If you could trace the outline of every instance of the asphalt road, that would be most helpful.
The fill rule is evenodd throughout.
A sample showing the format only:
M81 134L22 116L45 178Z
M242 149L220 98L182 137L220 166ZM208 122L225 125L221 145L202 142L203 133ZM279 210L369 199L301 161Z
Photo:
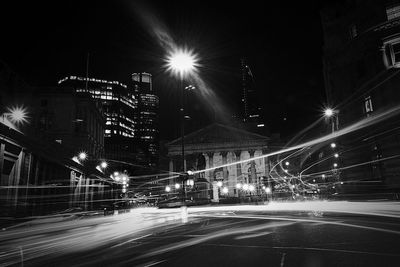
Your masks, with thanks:
M381 216L352 213L327 212L318 210L310 211L270 211L238 209L234 207L222 209L208 208L189 210L188 222L182 222L181 209L170 209L162 210L150 209L139 212L103 218L53 224L46 223L37 228L21 229L10 232L4 231L0 236L2 240L0 247L4 252L0 254L1 265L30 266L311 266L400 266L400 216Z

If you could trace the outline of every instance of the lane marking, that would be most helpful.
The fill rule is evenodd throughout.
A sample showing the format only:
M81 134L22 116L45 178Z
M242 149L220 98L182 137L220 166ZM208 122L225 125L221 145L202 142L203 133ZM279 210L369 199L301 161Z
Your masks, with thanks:
M151 234L146 234L148 235L144 235L139 237L133 238L124 242L118 244L111 247L109 248L113 248L121 246L134 241L147 237L153 235Z
M372 227L365 226L335 221L326 221L307 219L292 218L276 217L269 217L247 216L238 216L240 215L233 216L229 216L209 215L192 215L190 216L198 217L202 217L223 218L232 218L251 219L270 220L300 222L317 223L333 225L340 226L344 226L362 229L367 230L378 231L393 234L400 235L400 231L391 230L382 228Z
M202 246L216 246L227 247L248 248L262 248L266 249L287 250L302 250L330 252L335 252L335 253L339 252L343 253L362 254L382 256L400 257L400 254L384 253L376 252L360 251L354 250L332 249L327 248L305 247L286 247L274 246L268 247L268 246L246 245L237 245L225 244L207 243L203 243Z
M280 264L280 267L284 267L284 264L286 253L283 253L282 256Z

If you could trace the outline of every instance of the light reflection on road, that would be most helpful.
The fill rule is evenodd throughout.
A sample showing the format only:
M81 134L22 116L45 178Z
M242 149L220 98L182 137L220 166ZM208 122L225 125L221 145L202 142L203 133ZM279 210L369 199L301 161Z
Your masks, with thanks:
M1 246L0 261L6 266L40 258L56 258L62 255L104 248L114 249L148 237L161 229L178 228L183 225L181 209L138 208L119 215L102 217L87 218L71 221L62 221L58 218L53 222L47 218L41 223L37 222L30 227L26 226L16 227L0 232ZM345 202L314 201L310 202L272 203L265 205L200 206L188 208L189 224L209 218L229 218L241 220L228 227L217 223L204 227L208 231L204 235L198 236L194 235L189 238L166 246L161 245L136 258L150 257L189 246L195 245L230 235L234 236L238 239L247 239L267 235L276 229L298 223L316 223L350 227L371 231L381 231L392 234L400 234L397 230L346 223L330 218L326 218L324 213L331 212L384 217L396 219L400 219L400 205L396 202ZM260 224L250 225L244 223L246 219L251 220L263 220ZM302 217L290 216L296 212L304 212ZM275 212L286 212L285 215Z

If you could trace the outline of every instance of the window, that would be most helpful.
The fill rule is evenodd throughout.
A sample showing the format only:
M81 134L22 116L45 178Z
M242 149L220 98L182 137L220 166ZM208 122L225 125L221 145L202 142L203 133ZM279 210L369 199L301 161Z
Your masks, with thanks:
M400 5L396 5L394 6L386 7L386 11L387 17L388 20L392 20L395 19L400 18Z
M396 38L396 39L389 40L384 43L388 64L393 67L398 68L400 67L400 38Z
M373 112L373 110L372 101L370 96L369 96L365 98L364 103L364 109L366 114L368 114L372 112Z

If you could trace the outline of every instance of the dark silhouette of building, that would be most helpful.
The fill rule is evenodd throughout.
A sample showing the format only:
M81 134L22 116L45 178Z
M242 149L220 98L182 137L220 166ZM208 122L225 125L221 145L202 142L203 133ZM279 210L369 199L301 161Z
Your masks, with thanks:
M328 6L321 11L321 17L324 35L324 54L323 58L325 86L329 104L336 111L330 122L329 131L337 131L362 120L372 120L384 112L393 108L393 111L381 120L375 122L369 127L365 127L354 132L337 138L336 152L340 154L339 179L336 188L339 192L381 192L398 191L400 187L400 181L398 177L400 173L400 160L398 156L400 149L400 128L398 127L400 118L396 109L400 102L400 93L398 89L400 85L400 1L365 1L349 0L342 3Z
M114 166L114 168L120 168L127 169L131 175L136 168L135 165L146 164L146 159L143 154L139 150L138 142L139 126L137 113L138 109L138 101L134 90L126 85L117 81L109 81L101 79L89 78L73 76L62 78L58 83L62 86L69 86L73 88L76 93L84 94L85 93L91 95L93 99L100 102L103 108L106 119L105 122L105 129L103 133L104 137L105 158L114 162L114 165L120 163L122 166Z
M2 216L18 216L41 215L64 210L70 208L96 209L114 197L112 190L114 186L111 180L94 166L98 163L90 164L83 164L76 162L72 158L76 152L85 150L91 158L100 157L103 152L102 144L104 128L104 119L100 107L89 95L78 94L72 93L72 88L34 88L25 83L18 75L0 61L0 95L1 109L0 132L0 190L1 200L0 208Z
M245 58L241 58L241 77L242 93L242 97L241 101L243 110L242 111L242 121L246 129L255 132L262 133L266 133L266 129L263 117L262 110L260 103L260 94L257 89L253 73Z
M138 138L139 142L138 143L140 148L144 153L148 161L150 166L154 166L158 165L159 149L159 126L158 121L159 99L154 90L152 83L152 76L148 73L133 73L132 76L133 87L138 100Z
M30 123L26 130L26 132L39 137L50 142L58 142L68 149L71 158L78 155L81 151L87 153L88 157L93 160L97 159L99 161L104 158L104 135L105 119L102 107L100 102L92 98L89 93L77 92L72 88L68 87L37 87L29 105L30 113Z

